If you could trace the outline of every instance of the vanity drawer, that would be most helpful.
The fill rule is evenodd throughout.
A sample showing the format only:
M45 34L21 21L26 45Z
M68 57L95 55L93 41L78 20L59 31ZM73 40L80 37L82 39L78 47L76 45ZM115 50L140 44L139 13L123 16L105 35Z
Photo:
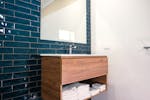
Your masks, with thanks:
M103 56L105 57L89 57L83 58L85 57L68 59L66 58L67 59L62 59L62 84L67 84L80 81L85 80L91 78L100 76L108 74L107 73L107 68L108 70L107 63L107 57Z

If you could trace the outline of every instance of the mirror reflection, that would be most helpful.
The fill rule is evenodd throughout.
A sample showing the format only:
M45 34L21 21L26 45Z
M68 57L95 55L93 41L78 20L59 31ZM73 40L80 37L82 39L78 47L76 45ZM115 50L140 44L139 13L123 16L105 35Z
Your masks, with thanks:
M41 39L47 40L62 41L69 42L82 43L86 43L86 0L42 0L41 3Z

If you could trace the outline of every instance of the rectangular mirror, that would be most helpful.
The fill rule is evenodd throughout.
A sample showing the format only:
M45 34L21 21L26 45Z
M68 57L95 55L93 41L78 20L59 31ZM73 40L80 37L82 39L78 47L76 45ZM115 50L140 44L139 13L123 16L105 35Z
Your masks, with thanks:
M84 43L84 45L87 41L86 36L86 0L41 0L41 34L40 38L43 40L49 40L58 41L69 42L80 43Z

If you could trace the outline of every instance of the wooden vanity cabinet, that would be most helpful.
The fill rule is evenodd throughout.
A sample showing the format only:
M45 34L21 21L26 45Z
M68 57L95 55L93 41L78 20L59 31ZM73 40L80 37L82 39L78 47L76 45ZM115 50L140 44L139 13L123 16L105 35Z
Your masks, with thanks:
M62 100L62 86L68 84L76 82L83 81L90 83L98 82L101 83L107 84L107 80L108 64L107 57L105 56L42 56L42 96L43 100ZM87 100L89 99L91 98L87 98Z

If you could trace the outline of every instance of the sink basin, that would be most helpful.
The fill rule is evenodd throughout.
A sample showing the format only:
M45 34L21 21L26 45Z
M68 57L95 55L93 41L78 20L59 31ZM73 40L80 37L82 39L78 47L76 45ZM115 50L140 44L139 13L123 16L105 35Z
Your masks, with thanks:
M101 55L95 54L40 54L40 56L99 56Z

